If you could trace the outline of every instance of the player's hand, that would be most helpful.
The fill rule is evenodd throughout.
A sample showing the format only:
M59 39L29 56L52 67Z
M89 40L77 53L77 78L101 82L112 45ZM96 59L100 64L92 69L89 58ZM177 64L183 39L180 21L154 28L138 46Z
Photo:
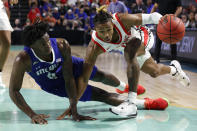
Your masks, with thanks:
M47 120L44 119L51 117L49 115L41 114L37 114L35 115L31 118L32 120L30 121L34 124L48 124Z
M72 113L71 112L71 107L70 107L64 111L64 113L57 117L56 120L62 120L65 116L69 116L70 117Z
M18 0L10 0L10 4L13 5L14 4L18 4Z
M85 116L77 114L75 115L73 115L72 118L73 120L79 122L79 121L88 120L97 120L97 119L89 116Z
M80 115L77 113L74 115L73 116L72 113L71 112L71 107L69 107L69 108L65 110L66 111L55 119L60 120L62 120L65 116L69 116L70 118L71 114L72 115L72 116L72 119L75 121L88 120L96 120L96 118L93 118L89 116L84 116Z

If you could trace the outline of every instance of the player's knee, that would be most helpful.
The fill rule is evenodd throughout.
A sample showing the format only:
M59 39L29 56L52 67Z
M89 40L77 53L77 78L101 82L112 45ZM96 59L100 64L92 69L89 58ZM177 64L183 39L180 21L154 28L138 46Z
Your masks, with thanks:
M98 70L96 74L92 80L98 82L103 82L105 79L105 73L99 70Z
M150 75L150 76L154 78L158 77L160 73L159 74L159 70L155 70L151 72Z
M6 48L10 48L11 44L11 39L9 38L2 38L0 42L1 46L5 49Z

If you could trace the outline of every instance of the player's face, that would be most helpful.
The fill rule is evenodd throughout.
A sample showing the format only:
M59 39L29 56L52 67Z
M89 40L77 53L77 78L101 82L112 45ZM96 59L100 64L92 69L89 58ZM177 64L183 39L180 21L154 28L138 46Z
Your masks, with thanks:
M103 41L107 42L111 42L113 34L113 25L111 21L108 21L108 22L101 24L97 24L95 27L95 29L98 35Z
M49 55L50 54L52 50L51 49L51 44L49 38L49 36L46 32L42 37L35 42L36 43L32 45L32 48L38 52L39 52L44 55Z

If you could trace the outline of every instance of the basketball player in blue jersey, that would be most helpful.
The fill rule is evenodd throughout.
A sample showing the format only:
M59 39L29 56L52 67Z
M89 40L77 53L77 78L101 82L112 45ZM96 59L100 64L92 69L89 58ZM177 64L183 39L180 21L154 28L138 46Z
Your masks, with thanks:
M83 63L84 63L83 59L71 56L71 51L68 43L65 39L55 38L49 38L47 31L47 25L41 22L30 26L26 27L24 31L24 37L25 46L24 51L21 51L14 61L14 63L10 80L9 89L10 96L13 101L24 113L30 117L33 123L42 124L47 124L47 120L45 118L50 117L42 114L36 114L25 101L23 97L20 92L24 75L26 71L36 82L41 88L43 90L49 93L62 97L68 97L70 102L70 108L71 112L68 113L66 112L57 119L62 119L66 115L72 115L72 117L75 121L86 120L94 120L96 119L88 116L83 116L78 114L76 105L78 100L83 101L98 101L106 103L112 105L118 105L123 102L124 98L120 99L119 94L111 93L105 91L101 89L88 85L84 93L80 99L76 96L82 91L78 87L78 78L82 73ZM90 79L97 82L101 82L115 87L119 85L121 87L120 81L114 76L110 74L105 73L101 71L94 66ZM160 98L154 100L145 98L138 106L147 109L155 109L162 110L166 108L169 104L164 100L160 100Z

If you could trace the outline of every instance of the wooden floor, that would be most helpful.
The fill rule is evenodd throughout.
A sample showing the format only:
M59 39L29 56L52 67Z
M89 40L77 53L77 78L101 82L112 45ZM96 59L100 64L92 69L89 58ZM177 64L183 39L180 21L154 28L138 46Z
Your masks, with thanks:
M148 97L153 98L163 97L168 98L172 106L175 106L196 109L197 109L197 73L186 71L185 72L187 73L191 80L191 86L188 88L184 88L181 84L180 86L179 82L168 75L161 76L157 78L152 78L148 75L141 72L140 77L140 84L144 86L146 89L146 93L138 98L142 98ZM105 53L100 56L99 57L96 64L99 68L105 71L110 72L115 75L121 80L127 82L126 71L126 63L123 56L121 54L117 53L108 53L110 54ZM19 52L21 50L11 50L7 61L3 71L3 80L5 83L8 88L9 83L12 66L15 57ZM25 75L25 78L23 82L23 88L28 88L39 89L39 88L35 83L33 79L32 79L27 75ZM74 46L73 48L72 46L72 54L83 58L85 54L85 47ZM113 92L114 88L99 83L89 82L92 84L98 87L103 88L109 91Z

